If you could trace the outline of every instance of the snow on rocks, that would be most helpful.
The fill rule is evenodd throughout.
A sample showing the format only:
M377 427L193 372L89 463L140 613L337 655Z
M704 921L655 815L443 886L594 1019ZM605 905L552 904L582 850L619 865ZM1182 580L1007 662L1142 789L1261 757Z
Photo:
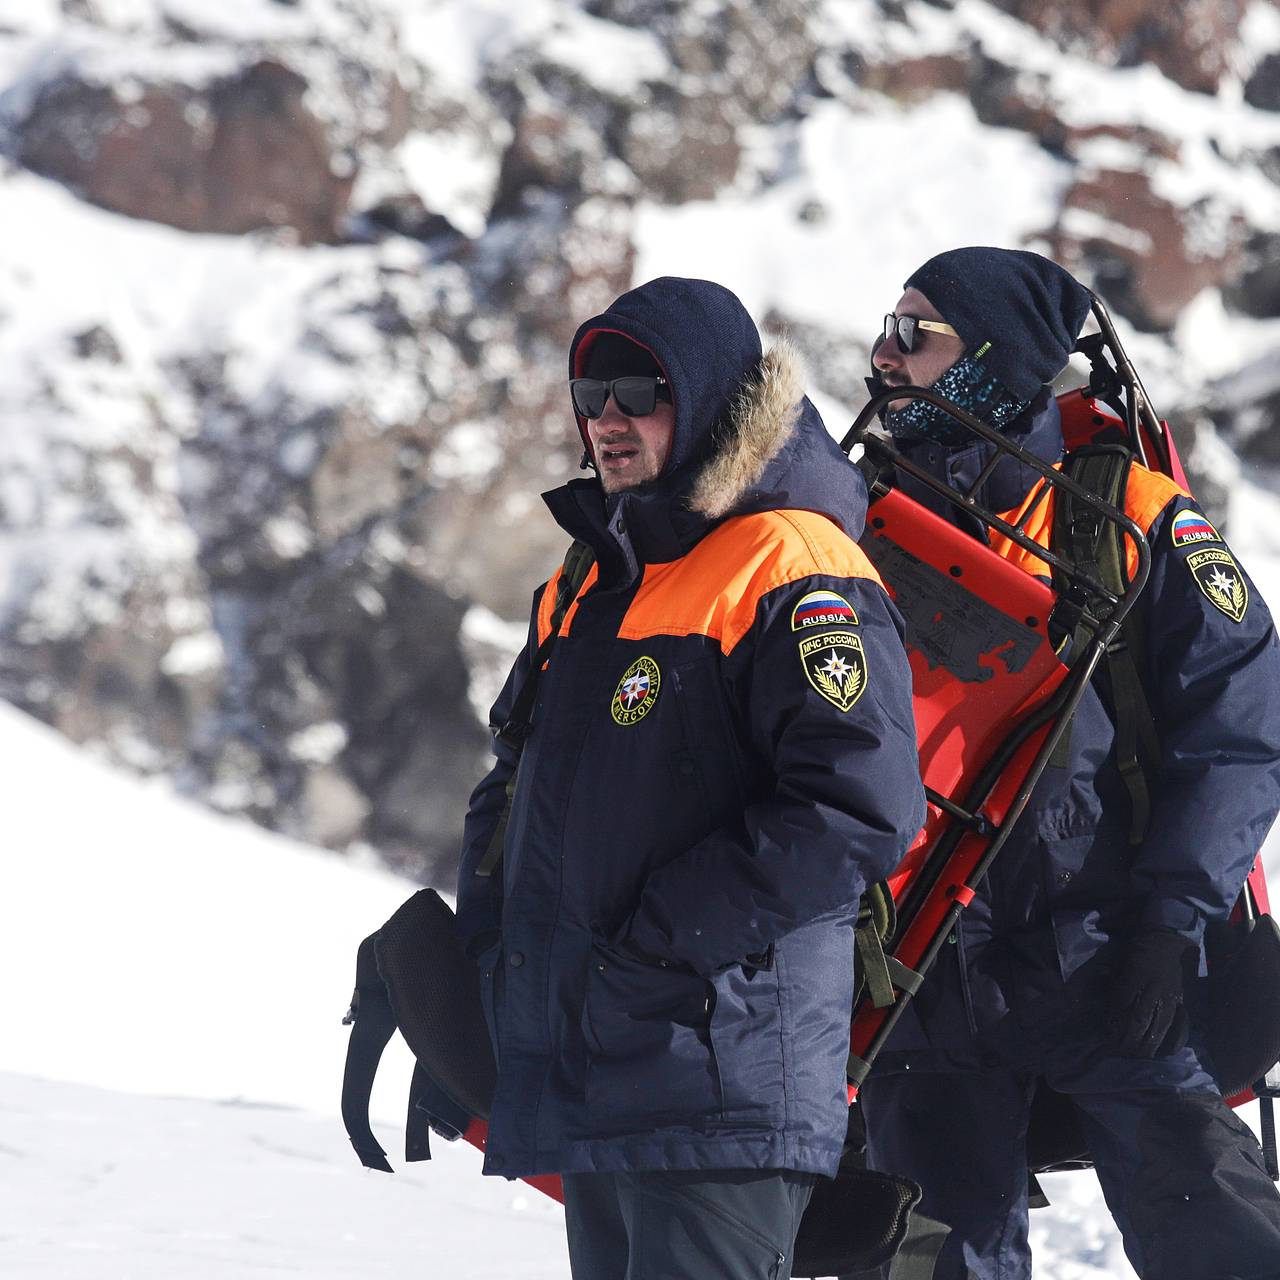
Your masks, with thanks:
M255 820L450 881L465 794L486 760L478 707L500 678L501 648L473 642L474 619L493 616L521 628L531 587L553 571L565 543L536 496L575 472L580 452L563 385L565 347L578 322L638 279L671 272L715 278L736 289L771 333L790 329L808 356L815 397L839 433L857 408L870 337L920 259L959 242L991 242L1056 251L1108 297L1159 408L1181 422L1193 458L1236 445L1256 467L1274 466L1271 326L1280 304L1280 120L1269 92L1280 36L1273 5L1239 0L1240 36L1210 21L1182 30L1200 0L1184 0L1138 28L1051 15L1035 1L791 0L762 9L748 0L531 0L514 8L497 0L228 0L213 7L195 0L0 1L0 415L20 428L0 433L0 693L101 752ZM1226 499L1206 462L1207 501Z

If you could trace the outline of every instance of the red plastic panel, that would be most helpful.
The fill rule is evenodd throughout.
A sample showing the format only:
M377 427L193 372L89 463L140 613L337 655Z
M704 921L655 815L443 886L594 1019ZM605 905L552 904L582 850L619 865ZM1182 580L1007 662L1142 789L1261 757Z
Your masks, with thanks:
M1057 396L1064 438L1069 451L1101 440L1108 443L1118 440L1128 443L1128 433L1124 422L1099 402L1076 390ZM1140 428L1144 451L1151 469L1163 472L1190 493L1190 486L1167 422L1161 420L1162 438L1159 443L1154 441L1145 426ZM1165 467L1163 461L1165 451L1168 455L1169 466Z
M970 536L895 491L874 504L864 545L908 623L914 709L925 785L943 795L961 802L970 783L1017 723L1049 699L1068 673L1048 641L1047 622L1056 597L1046 585L1019 570ZM932 845L952 820L931 805L925 825L889 882L896 896L915 873ZM991 821L1000 823L1021 781L1008 771L982 810Z
M529 1184L559 1203L563 1203L563 1190L559 1175L534 1175L519 1179ZM463 1136L465 1140L483 1152L487 1144L487 1121L477 1118L472 1120Z
M1022 721L1042 707L1056 693L1069 672L1055 655L1046 624L1057 597L1051 589L961 530L894 491L873 505L863 544L908 622L908 643L922 772L928 787L963 806L978 775ZM966 906L974 894L966 885L994 836L970 833L960 841L943 872L892 949L895 957L915 969L957 902ZM1024 741L981 806L981 814L997 826L1004 820L1049 731L1047 725ZM925 826L888 882L899 900L954 819L930 804ZM851 1026L851 1052L864 1058L888 1014L863 999Z

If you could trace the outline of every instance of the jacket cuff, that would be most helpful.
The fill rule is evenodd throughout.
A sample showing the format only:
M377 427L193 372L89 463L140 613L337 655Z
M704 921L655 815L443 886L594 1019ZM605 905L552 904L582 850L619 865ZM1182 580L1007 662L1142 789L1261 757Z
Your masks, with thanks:
M1204 916L1194 905L1175 898L1152 897L1147 900L1140 917L1140 925L1144 928L1155 928L1164 929L1177 933L1198 944L1202 941L1205 924Z

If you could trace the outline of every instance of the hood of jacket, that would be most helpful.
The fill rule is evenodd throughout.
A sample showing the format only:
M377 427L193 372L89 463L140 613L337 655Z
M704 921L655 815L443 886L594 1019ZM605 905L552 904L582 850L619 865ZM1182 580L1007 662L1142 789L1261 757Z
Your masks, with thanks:
M619 555L630 578L643 563L662 563L684 554L717 523L730 516L786 508L819 511L835 521L855 540L862 532L866 508L866 483L827 431L816 408L804 395L798 358L785 341L763 354L755 324L734 294L713 282L663 277L624 294L606 312L583 323L570 349L570 376L578 376L594 338L604 332L620 333L651 351L671 386L675 417L671 454L662 475L648 486L606 497L598 480L575 480L543 497L564 529L594 546L603 564ZM585 443L585 422L577 422Z

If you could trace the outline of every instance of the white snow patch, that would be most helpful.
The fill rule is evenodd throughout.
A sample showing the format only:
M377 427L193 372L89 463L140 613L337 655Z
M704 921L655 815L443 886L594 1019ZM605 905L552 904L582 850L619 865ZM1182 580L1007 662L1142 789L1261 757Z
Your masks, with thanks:
M469 90L477 87L488 64L509 60L520 47L536 43L555 23L564 9L556 0L525 0L513 5L507 0L436 0L432 5L422 5L419 0L379 0L382 7L397 14L403 49L444 85Z
M198 677L212 674L221 669L225 656L221 640L216 632L210 630L182 637L175 641L161 659L160 668L163 673L171 677Z
M429 1280L569 1280L561 1206L525 1185L480 1176L481 1154L469 1145L433 1140L430 1163L404 1164L399 1120L389 1120L378 1132L396 1170L393 1176L361 1168L336 1117L253 1103L140 1096L4 1073L0 1078L0 1117L4 1129L0 1166L5 1208L4 1273L18 1280L279 1280L286 1275L318 1280L368 1280L372 1277L419 1276ZM234 1022L210 1029L190 1047L193 1056L228 1038L247 1055L275 1050L240 1038ZM136 1034L121 1001L120 1035ZM136 981L123 993L145 998Z
M550 60L576 72L584 81L603 93L620 98L631 97L642 91L644 84L667 78L673 70L670 58L656 36L645 30L623 26L566 8L556 27L540 44L540 52Z
M286 560L295 559L305 554L314 545L314 534L310 525L299 515L275 515L264 521L262 528L263 537L274 553Z
M1275 361L1280 350L1280 318L1261 321L1235 315L1227 311L1217 290L1208 289L1201 292L1181 313L1174 333L1176 345L1190 363L1188 373L1191 379L1202 384L1222 378L1221 393L1231 397L1236 378L1245 369L1257 362Z
M500 692L512 666L528 639L529 629L527 621L506 621L482 605L472 605L463 616L460 631L460 641L469 672L468 699L480 724L487 724L490 711Z
M9 984L5 1018L27 1032L0 1038L0 1069L138 1093L249 1100L335 1112L347 1034L339 1023L352 989L356 945L416 887L386 872L355 871L340 859L178 800L159 785L128 778L92 761L50 730L0 703L0 756L7 779L7 855L0 863L0 970L34 978ZM400 1113L403 1098L388 1097L381 1114ZM389 1075L403 1075L405 1056L398 1049ZM93 1162L108 1149L92 1147Z
M292 735L288 741L288 749L296 759L310 764L321 765L331 762L347 745L348 737L346 729L339 722L329 721L312 725Z
M468 491L476 491L502 461L502 428L500 423L486 419L468 421L454 425L435 448L430 459L430 480L441 485L457 485Z
M398 151L407 181L426 207L440 214L465 235L473 239L483 234L497 184L502 153L510 138L510 128L503 123L484 140L464 132L415 132L404 139Z
M1065 233L1083 240L1099 239L1144 255L1152 250L1152 242L1150 235L1141 229L1130 227L1107 218L1093 211L1077 206L1071 206L1064 211L1059 225Z
M1268 55L1280 49L1280 10L1272 0L1254 0L1247 9L1238 31L1240 62L1237 70L1243 79Z

